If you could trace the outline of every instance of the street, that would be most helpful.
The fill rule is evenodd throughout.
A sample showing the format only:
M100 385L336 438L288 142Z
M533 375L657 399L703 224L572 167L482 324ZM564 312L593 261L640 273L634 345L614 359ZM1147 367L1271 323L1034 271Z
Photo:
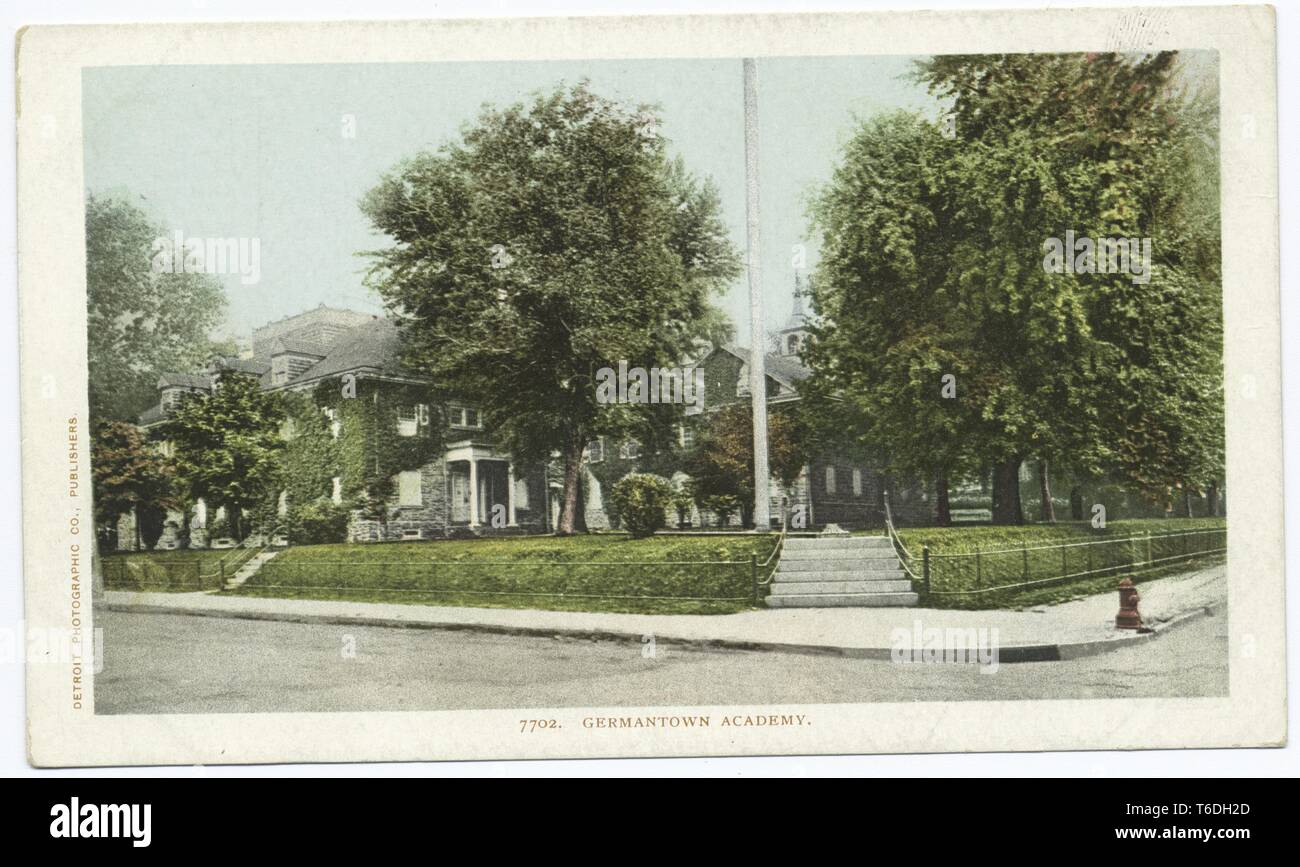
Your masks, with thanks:
M1073 661L1003 664L990 674L971 664L907 664L826 656L674 646L660 641L648 656L640 643L385 627L351 627L163 614L100 611L95 624L104 629L105 667L95 680L97 714L470 709L549 706L875 702L1060 698L1216 696L1227 692L1227 619L1221 615L1200 618L1144 643Z

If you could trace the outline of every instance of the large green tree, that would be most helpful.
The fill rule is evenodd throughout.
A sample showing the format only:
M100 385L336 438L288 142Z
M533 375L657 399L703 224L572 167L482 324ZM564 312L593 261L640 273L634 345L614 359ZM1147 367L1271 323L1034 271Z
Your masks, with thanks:
M723 338L723 319L709 300L738 274L738 257L725 234L716 191L669 157L657 116L649 106L630 109L594 94L585 83L537 95L528 105L486 109L460 140L403 162L366 195L361 206L374 225L395 243L377 252L369 280L402 322L406 361L449 392L476 396L499 438L522 460L541 460L558 451L564 466L564 493L558 532L574 532L583 448L596 435L626 433L629 414L597 401L597 371L625 359L635 366L676 366L698 338Z
M167 234L140 209L124 198L88 196L85 216L88 322L89 405L92 419L131 420L157 400L157 380L161 372L195 370L210 352L209 331L220 321L226 300L218 279L209 274L160 272L153 268L155 241Z
M1185 87L1173 54L986 55L938 57L921 65L919 74L951 112L942 126L903 117L864 124L846 149L844 161L812 211L825 243L813 300L824 323L813 351L814 393L846 403L840 411L863 420L864 439L898 467L938 471L994 467L994 520L1008 524L1022 521L1017 480L1021 463L1028 458L1062 463L1084 477L1114 471L1155 499L1181 486L1210 484L1221 469L1222 431L1220 304L1217 225L1216 153L1212 80ZM1129 273L1055 273L1045 267L1045 243L1068 233L1085 238L1150 238L1153 260L1143 283Z
M224 507L236 538L244 539L249 529L244 515L274 499L282 485L281 458L285 443L280 430L286 416L279 396L262 390L255 378L236 373L226 373L212 393L187 398L167 422L162 434L173 442L176 474L189 500L203 499L211 508Z

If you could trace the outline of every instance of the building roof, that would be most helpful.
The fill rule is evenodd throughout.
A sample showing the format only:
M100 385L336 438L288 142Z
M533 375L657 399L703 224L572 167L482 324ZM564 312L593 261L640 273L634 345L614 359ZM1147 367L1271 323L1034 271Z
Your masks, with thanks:
M211 389L211 378L203 374L189 374L168 372L161 375L158 382L158 388L163 389L171 387L178 387Z
M351 330L317 363L288 384L302 383L352 372L364 371L375 374L400 378L416 378L415 374L401 364L399 331L396 321L385 317L378 317Z
M260 376L268 372L271 368L270 362L263 359L247 358L240 358L232 356L219 356L210 364L210 369L219 370L229 370L248 374L256 376Z
M329 352L329 348L323 344L298 338L293 336L275 338L270 350L270 355L274 356L284 353L313 356L317 358L325 358Z
M797 384L811 376L811 371L794 357L765 353L765 373L779 383L797 391ZM724 344L721 348L739 358L747 365L750 360L750 349L732 344Z

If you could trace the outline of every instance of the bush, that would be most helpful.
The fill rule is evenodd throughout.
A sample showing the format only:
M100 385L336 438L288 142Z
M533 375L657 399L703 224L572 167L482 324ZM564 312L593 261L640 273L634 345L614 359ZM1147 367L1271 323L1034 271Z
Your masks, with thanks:
M214 519L207 527L209 543L210 546L213 541L223 538L233 538L233 528L228 520L224 518Z
M739 510L741 505L739 500L736 496L728 494L721 494L705 497L700 504L703 509L713 512L716 518L717 527L724 527L728 525L732 516Z
M291 544L325 544L338 543L346 541L349 513L347 508L328 499L321 499L313 502L291 507L286 515L285 526L288 539Z
M628 532L635 538L648 537L658 530L663 528L666 522L666 509L673 503L673 488L668 480L660 476L642 473L633 473L626 476L614 485L610 495L610 503Z

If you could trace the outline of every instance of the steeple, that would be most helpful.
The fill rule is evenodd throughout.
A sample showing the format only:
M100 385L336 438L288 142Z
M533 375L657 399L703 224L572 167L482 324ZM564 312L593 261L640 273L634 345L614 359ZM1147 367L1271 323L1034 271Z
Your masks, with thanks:
M796 271L792 312L785 325L778 333L779 354L783 356L799 356L808 338L808 318L804 311L804 299L806 292L801 275Z

